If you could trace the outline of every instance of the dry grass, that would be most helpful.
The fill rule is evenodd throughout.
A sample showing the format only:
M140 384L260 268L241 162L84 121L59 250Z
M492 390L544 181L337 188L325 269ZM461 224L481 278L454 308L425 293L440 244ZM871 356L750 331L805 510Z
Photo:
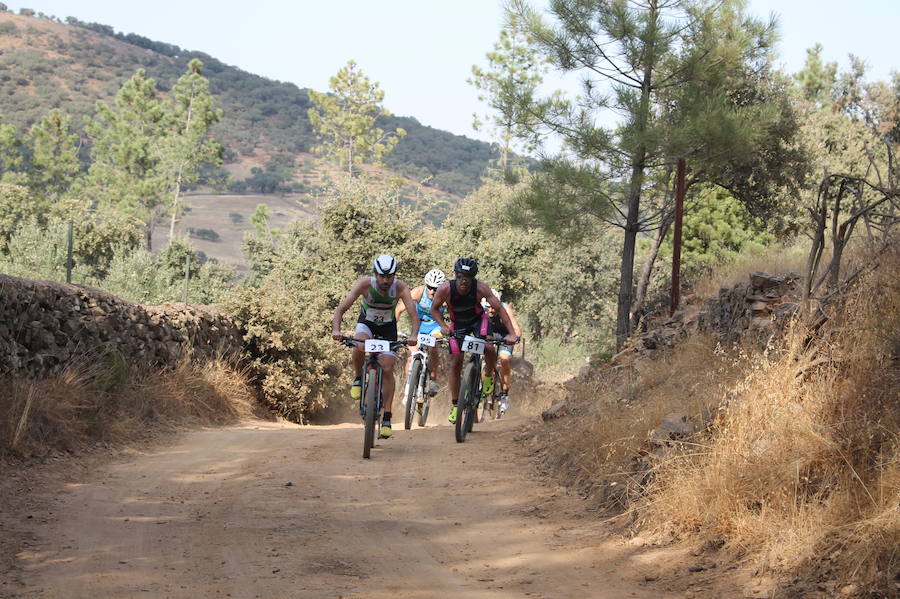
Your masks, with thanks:
M632 370L607 370L573 390L570 410L575 418L565 418L535 431L545 469L565 478L586 494L596 495L604 505L622 507L645 473L636 469L633 460L645 446L647 437L667 414L675 412L686 415L700 427L711 418L728 386L743 374L741 363L722 352L713 337L697 336L678 350L651 361L638 362Z
M783 572L806 572L808 577L856 583L873 592L895 592L893 577L900 566L900 371L898 364L900 338L900 256L894 255L857 287L841 306L834 307L831 321L818 334L814 353L807 343L807 331L798 325L782 351L756 356L746 378L732 388L733 397L704 442L705 450L664 462L641 509L647 528L675 537L716 539L735 549L754 555L764 567Z
M255 393L242 370L222 361L198 363L186 356L174 370L143 373L137 371L117 352L107 350L88 356L56 377L37 381L15 380L6 382L0 401L0 455L39 456L54 451L74 451L98 442L120 444L147 438L160 429L186 425L225 424L260 415Z
M742 255L735 260L722 265L700 278L692 285L691 292L700 297L715 296L721 287L729 287L739 283L747 283L750 272L759 271L766 272L770 274L783 273L791 273L802 274L805 268L808 252L807 243L798 243L792 246L769 249L763 252Z
M733 348L723 351L711 337L698 336L668 353L656 352L652 360L637 361L631 369L607 369L572 392L571 415L533 428L531 436L546 469L607 507L627 511L644 536L725 547L732 554L789 579L837 584L868 596L896 596L900 558L900 253L880 256L880 265L831 307L830 320L813 335L798 323L778 347L767 351ZM669 455L648 456L647 434L671 412L686 414L702 431ZM733 264L729 272L743 282L751 269L772 272L795 269L789 256ZM866 258L861 252L851 257L854 262Z

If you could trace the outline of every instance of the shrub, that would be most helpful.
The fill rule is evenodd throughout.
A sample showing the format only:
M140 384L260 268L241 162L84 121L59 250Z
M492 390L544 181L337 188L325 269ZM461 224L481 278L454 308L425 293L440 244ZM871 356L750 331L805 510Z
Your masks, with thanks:
M187 229L190 236L209 241L216 242L220 241L220 235L214 230L207 228L202 228L196 229L192 227Z
M354 181L330 191L318 223L297 224L273 237L264 227L244 245L253 251L250 259L256 274L250 285L241 285L223 299L221 306L239 322L244 330L253 370L269 404L289 419L301 422L328 404L349 357L349 353L330 338L331 317L337 305L357 278L370 272L372 259L379 253L392 253L400 259L400 276L414 285L436 260L432 244L427 243L429 231L420 229L421 223L389 193L373 193L360 182ZM347 314L345 330L349 330L356 314L352 309Z

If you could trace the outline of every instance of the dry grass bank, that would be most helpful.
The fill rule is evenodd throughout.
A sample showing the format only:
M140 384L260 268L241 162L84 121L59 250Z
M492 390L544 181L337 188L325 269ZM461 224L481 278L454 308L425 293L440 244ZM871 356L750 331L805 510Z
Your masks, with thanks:
M122 444L148 439L159 430L187 425L224 424L262 415L253 389L240 367L221 361L198 363L186 356L174 370L146 373L136 372L124 357L113 350L85 356L58 376L38 381L18 379L5 381L0 396L0 455L24 457L40 456L56 451L75 451L97 443Z
M608 507L625 510L644 536L723 548L725 554L773 573L784 596L824 596L838 588L843 596L897 597L900 567L900 255L896 252L829 308L829 320L814 332L798 323L777 348L761 351L719 348L713 339L699 336L654 361L637 362L633 369L608 369L580 388L570 406L571 415L534 431L544 465ZM672 451L653 455L646 436L671 412L686 414L701 430Z

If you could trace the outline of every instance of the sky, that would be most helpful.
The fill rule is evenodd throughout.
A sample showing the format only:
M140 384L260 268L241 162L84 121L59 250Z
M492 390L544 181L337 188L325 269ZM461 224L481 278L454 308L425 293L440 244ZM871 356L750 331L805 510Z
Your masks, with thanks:
M64 19L68 16L112 26L116 31L139 34L155 40L206 53L225 63L265 77L325 92L330 78L351 59L385 92L384 106L399 116L413 116L424 124L461 135L488 140L487 134L472 130L472 113L483 113L475 88L467 83L473 64L482 64L497 39L503 20L501 0L330 0L240 0L157 0L131 3L120 0L31 0L26 4L5 1L12 11L25 7ZM871 80L887 79L892 71L900 71L900 60L890 47L900 20L900 1L886 0L749 0L748 12L764 19L776 12L780 23L779 64L791 74L801 69L806 57L806 49L818 42L824 46L823 57L847 69L849 52L867 61ZM534 6L545 6L548 0L531 0Z

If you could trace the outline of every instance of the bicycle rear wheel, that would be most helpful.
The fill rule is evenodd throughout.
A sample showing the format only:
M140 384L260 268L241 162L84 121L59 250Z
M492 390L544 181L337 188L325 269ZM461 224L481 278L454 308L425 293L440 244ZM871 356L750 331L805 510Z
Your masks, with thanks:
M455 425L455 434L457 442L461 443L465 441L466 434L469 432L471 422L467 422L474 417L474 411L472 407L473 401L472 392L474 387L473 383L477 382L477 378L481 374L477 371L475 362L468 362L465 367L461 378L460 391L458 402L457 419Z
M363 458L370 458L370 453L375 441L375 428L377 425L378 412L377 401L377 378L375 368L371 368L366 371L363 390L365 401L364 438Z
M406 430L411 430L414 415L416 410L416 398L419 387L419 381L422 368L422 359L418 356L413 359L412 365L409 371L406 390L406 396L405 419L404 425Z
M430 403L430 398L426 395L423 400L423 402L419 414L418 425L421 427L425 427L428 415Z

